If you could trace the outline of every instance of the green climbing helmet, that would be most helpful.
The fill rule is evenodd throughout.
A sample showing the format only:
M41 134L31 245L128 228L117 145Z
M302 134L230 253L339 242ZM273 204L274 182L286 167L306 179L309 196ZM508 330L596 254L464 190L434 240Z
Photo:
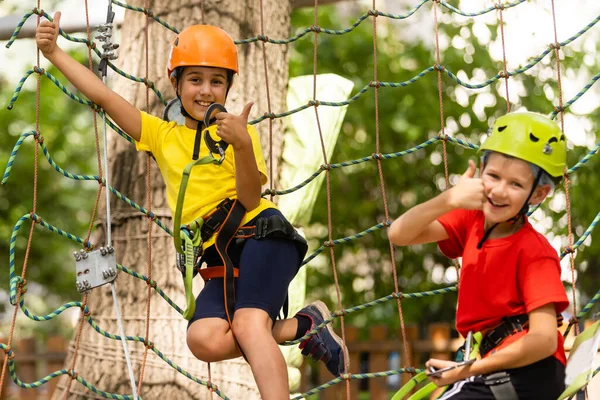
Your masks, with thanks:
M494 151L527 161L541 168L553 177L562 177L566 163L566 139L558 125L550 119L540 114L531 112L516 112L504 115L496 120L489 136L481 146L479 151Z

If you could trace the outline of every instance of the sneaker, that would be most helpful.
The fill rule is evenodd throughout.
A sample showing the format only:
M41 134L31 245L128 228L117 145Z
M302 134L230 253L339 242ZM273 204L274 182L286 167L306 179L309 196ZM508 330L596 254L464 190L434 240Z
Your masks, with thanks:
M303 356L309 356L317 361L323 361L330 373L337 377L344 372L345 368L343 345L343 341L334 331L331 323L320 330L314 335L300 343L299 348L302 349ZM296 315L301 315L310 319L312 323L309 331L313 330L327 319L331 318L331 313L325 304L321 301L316 301L300 310Z

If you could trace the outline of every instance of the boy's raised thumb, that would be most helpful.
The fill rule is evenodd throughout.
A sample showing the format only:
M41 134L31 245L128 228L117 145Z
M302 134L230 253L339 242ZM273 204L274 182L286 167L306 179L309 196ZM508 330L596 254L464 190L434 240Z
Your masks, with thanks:
M469 166L468 168L462 176L464 178L472 178L475 176L476 170L476 166L473 160L469 160Z
M57 27L60 27L61 12L59 11L54 14L53 21Z
M252 102L248 103L247 103L241 113L240 116L244 117L246 121L248 121L249 115L249 114L254 103Z

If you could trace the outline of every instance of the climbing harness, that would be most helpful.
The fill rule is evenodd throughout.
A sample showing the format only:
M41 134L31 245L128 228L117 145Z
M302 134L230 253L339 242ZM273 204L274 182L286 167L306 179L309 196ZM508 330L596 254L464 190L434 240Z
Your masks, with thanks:
M266 218L258 217L254 225L240 226L246 210L238 200L225 199L216 208L214 212L203 218L199 218L186 225L181 225L181 216L185 194L192 168L198 165L211 164L221 165L225 157L225 152L229 144L223 140L215 141L206 128L203 135L199 128L196 133L193 157L195 159L184 168L178 196L174 223L174 227L179 227L179 232L174 234L174 241L177 254L176 265L183 275L186 301L186 308L183 315L188 321L193 317L195 309L195 298L192 291L192 279L199 272L205 282L214 278L224 278L224 298L228 323L232 323L235 301L234 278L239 275L239 270L233 264L227 253L232 242L238 243L246 239L252 238L259 240L269 237L287 239L295 241L303 258L308 248L306 241L284 217L276 215ZM201 269L203 251L201 245L216 234L215 247L224 265ZM205 127L210 126L210 116L215 109L226 112L225 107L214 102L206 110L203 123ZM202 136L209 150L209 155L198 159L199 145ZM287 314L287 297L284 306L284 318ZM220 159L214 158L217 153Z
M421 383L427 380L429 376L443 373L448 370L472 363L476 359L478 355L485 356L509 336L527 329L528 325L528 314L514 316L502 318L502 323L484 335L481 331L476 333L469 332L464 344L459 349L455 360L457 364L443 370L430 370L422 372L416 375L393 396L392 400L402 400ZM491 390L496 400L519 400L516 391L510 379L510 374L505 371L499 371L483 377L485 383ZM409 400L417 400L426 398L438 387L431 381L407 399Z
M481 342L480 347L480 353L483 357L500 344L506 338L514 334L522 331L528 327L528 314L522 314L517 316L505 317L502 319L502 323L487 333Z

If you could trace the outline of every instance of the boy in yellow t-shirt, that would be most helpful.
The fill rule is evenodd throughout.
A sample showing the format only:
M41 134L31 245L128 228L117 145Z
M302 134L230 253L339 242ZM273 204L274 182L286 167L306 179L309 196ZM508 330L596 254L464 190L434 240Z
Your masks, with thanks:
M208 129L212 140L228 143L221 165L210 164L199 166L191 176L182 209L182 223L187 224L202 217L206 221L202 230L204 252L202 260L212 272L230 258L240 276L234 280L235 304L231 324L225 302L223 275L210 278L196 300L195 312L188 325L187 342L192 353L203 361L212 362L233 358L244 354L251 367L262 398L278 400L289 397L286 363L276 344L303 336L331 315L322 302L316 302L304 308L292 319L276 320L285 301L289 284L299 269L306 250L306 244L272 202L261 197L261 186L267 182L266 167L256 130L247 123L252 103L247 104L240 115L221 112L211 115L210 127L204 126L205 112L213 103L224 104L234 76L238 71L236 45L227 33L215 26L195 25L184 30L173 40L168 66L168 76L181 103L181 111L185 118L185 125L165 121L141 111L104 85L95 74L66 54L56 44L61 14L57 12L53 22L43 21L36 30L36 42L45 57L55 65L75 87L106 112L135 141L138 151L149 151L154 155L166 185L168 203L174 215L177 205L177 195L185 166L200 154L207 154L209 150L200 133ZM304 354L323 361L331 373L337 376L343 371L344 359L341 340L329 326L300 344ZM241 225L255 229L242 240L228 239L224 252L219 249L219 237L231 209L242 205Z

